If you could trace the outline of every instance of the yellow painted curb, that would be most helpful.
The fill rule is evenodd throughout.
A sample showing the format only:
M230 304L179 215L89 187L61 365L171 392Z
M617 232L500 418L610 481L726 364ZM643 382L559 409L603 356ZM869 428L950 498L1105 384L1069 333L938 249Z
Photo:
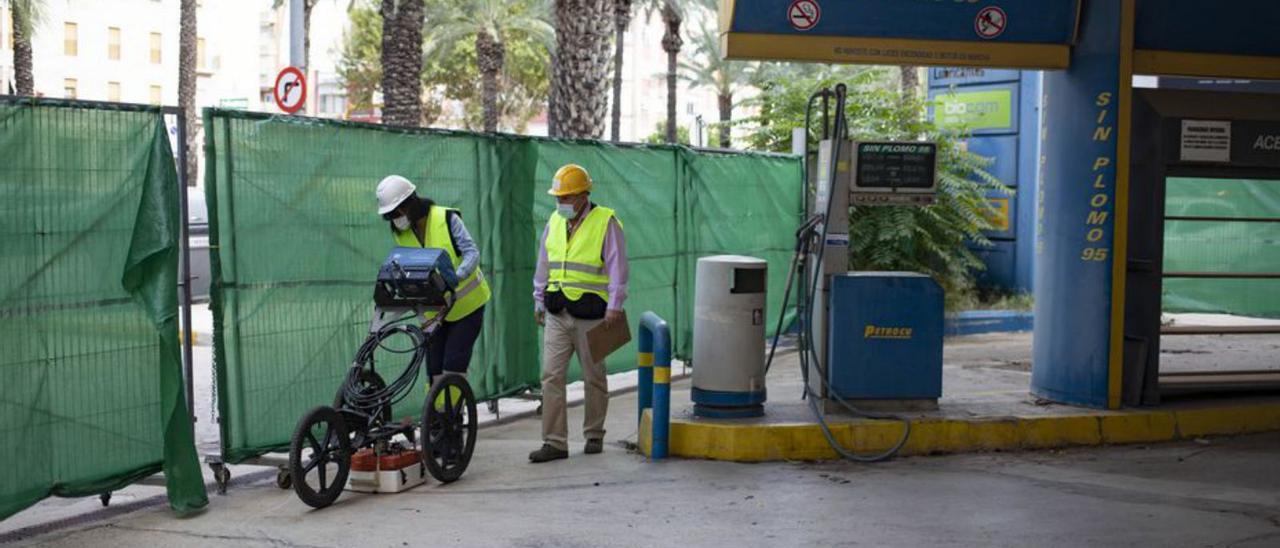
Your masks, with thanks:
M1012 451L1109 444L1151 443L1218 435L1230 435L1280 430L1280 402L1256 404L1226 404L1214 407L1125 411L1101 411L1055 416L998 417L965 419L930 418L913 421L911 435L899 454L903 456L994 451ZM820 427L812 423L746 424L718 421L673 419L671 423L670 456L744 462L791 460L825 460L838 458L838 454L828 445ZM843 445L858 452L872 453L887 450L901 437L901 425L893 421L855 419L830 423L831 434ZM640 420L638 447L645 456L650 454L652 409L645 411Z
M1177 422L1174 412L1146 412L1130 414L1121 413L1104 415L1099 417L1103 443L1112 444L1146 443L1178 439L1178 429Z

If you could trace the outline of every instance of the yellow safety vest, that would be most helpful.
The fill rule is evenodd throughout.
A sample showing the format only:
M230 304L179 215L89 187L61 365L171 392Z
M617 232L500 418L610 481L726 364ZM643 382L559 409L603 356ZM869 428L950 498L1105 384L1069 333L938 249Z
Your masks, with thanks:
M461 265L461 259L454 248L447 219L448 212L457 210L433 205L430 209L427 217L421 221L425 226L425 244L420 242L412 229L394 232L396 244L402 247L414 247L443 249L448 255L455 270ZM455 294L455 302L444 320L452 322L457 321L476 311L490 300L491 293L490 289L478 265L472 274L460 282ZM425 315L427 319L434 318L437 312L429 310Z
M570 301L576 301L588 293L598 295L608 303L609 299L608 288L610 278L604 267L603 248L610 220L615 218L615 212L609 208L593 206L570 239L567 221L557 213L553 213L548 223L547 237L545 243L549 264L548 291L561 291Z

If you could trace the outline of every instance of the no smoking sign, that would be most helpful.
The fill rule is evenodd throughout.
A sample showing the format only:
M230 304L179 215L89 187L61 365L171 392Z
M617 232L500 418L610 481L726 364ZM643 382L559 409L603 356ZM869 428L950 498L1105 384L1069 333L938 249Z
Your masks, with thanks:
M989 6L980 10L975 19L975 31L981 39L993 39L1004 33L1008 23L1007 15L1001 8L994 6Z
M807 31L815 27L819 22L821 15L821 9L816 0L794 0L790 5L787 13L788 19L793 27L799 31Z
M274 100L282 112L292 114L301 109L306 99L306 84L304 75L298 68L290 66L284 69L278 74L273 92Z

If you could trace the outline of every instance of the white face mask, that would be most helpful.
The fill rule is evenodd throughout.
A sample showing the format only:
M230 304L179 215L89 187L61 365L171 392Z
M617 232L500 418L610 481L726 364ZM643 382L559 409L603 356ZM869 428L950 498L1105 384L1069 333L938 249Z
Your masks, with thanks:
M392 223L395 228L400 231L408 230L410 227L410 222L407 216L401 215L392 218Z
M573 204L557 203L557 213L563 218L567 220L571 220L575 218L577 214L577 211Z

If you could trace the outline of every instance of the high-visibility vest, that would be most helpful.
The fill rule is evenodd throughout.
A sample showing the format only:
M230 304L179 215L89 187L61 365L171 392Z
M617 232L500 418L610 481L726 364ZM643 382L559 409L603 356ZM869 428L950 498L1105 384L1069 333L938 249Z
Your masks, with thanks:
M461 265L461 259L454 247L447 218L449 212L457 211L453 209L432 205L426 218L420 221L425 225L425 243L420 242L412 229L394 232L395 241L398 246L443 249L448 255L455 270ZM455 302L444 320L452 322L457 321L477 310L490 300L491 293L490 289L478 265L466 279L460 281L454 295ZM427 319L434 318L437 312L429 310L425 315Z
M598 295L608 303L609 299L608 289L610 278L605 269L603 257L603 248L610 221L615 218L615 212L607 207L593 206L570 238L567 221L557 213L553 213L549 221L545 246L549 263L548 291L561 291L570 301L577 301L586 293Z

